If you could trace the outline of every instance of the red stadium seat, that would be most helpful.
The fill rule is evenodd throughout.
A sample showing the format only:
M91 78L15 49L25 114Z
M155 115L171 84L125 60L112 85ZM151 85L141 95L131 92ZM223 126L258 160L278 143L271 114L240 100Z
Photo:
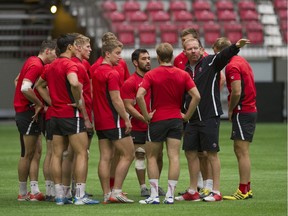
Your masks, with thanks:
M193 20L193 17L191 13L187 11L183 10L182 11L174 12L173 16L174 20L175 23L179 24L191 21Z
M167 23L161 24L159 27L160 32L160 36L161 42L166 42L171 44L174 45L178 44L179 37L177 29L177 26L169 22Z
M180 32L184 29L188 28L192 28L198 31L199 33L200 28L198 24L194 22L187 22L177 25L178 29L179 33Z
M135 45L135 41L134 28L130 24L124 23L119 25L118 25L115 30L115 31L117 35L118 40L122 42L125 45L129 46L133 46Z
M187 5L186 1L180 0L171 0L169 6L169 11L172 13L176 11L187 10Z
M220 25L218 23L212 22L206 22L208 23L204 23L203 28L204 34L204 36L205 46L214 44L217 38L221 37Z
M168 21L170 21L170 16L167 12L163 11L157 11L155 14L154 12L151 18L152 19L151 21L156 24L160 24L164 23Z
M147 4L145 9L148 15L151 16L152 16L152 14L158 11L163 11L164 9L164 5L162 1L160 0L149 0Z
M218 11L218 20L221 22L227 22L236 21L237 17L236 13L234 11L228 10L222 10Z
M117 11L117 4L112 0L105 0L107 1L102 1L101 6L103 12L103 16L105 17L109 17L109 16L113 11Z
M203 10L210 10L211 8L211 6L210 1L206 0L194 0L196 1L191 1L193 2L192 5L192 10L195 12Z
M287 11L287 0L274 0L273 3L274 1L274 6L276 10L282 9L286 9Z
M239 39L243 38L242 27L243 26L239 23L235 22L229 22L231 23L226 23L224 26L224 33L227 38L232 42L230 43L236 43Z
M140 45L150 46L154 46L156 43L157 36L156 29L155 25L152 24L148 22L145 23L139 26L138 30L139 40Z
M136 11L140 11L140 3L136 0L126 0L123 4L123 11L126 16L127 17L131 16L129 15Z
M198 22L202 22L215 21L215 17L214 13L209 10L204 10L202 11L194 11L195 17Z
M241 10L252 10L256 11L256 3L254 1L250 0L243 0L239 1L238 5L238 9Z
M231 0L220 0L216 1L216 7L217 11L224 10L232 10L233 12L234 8L233 3Z
M264 39L263 29L263 25L259 22L255 21L253 23L253 21L245 24L246 33L247 37L251 42L252 45L263 45Z
M117 26L122 24L125 20L125 15L122 13L118 11L115 11L111 13L108 18L110 19L110 23L112 30L116 30Z
M244 10L240 11L240 17L241 21L245 22L258 21L259 19L259 15L257 11L251 10Z
M277 13L280 18L280 20L287 20L287 9L278 9Z
M148 17L147 14L141 11L136 11L132 13L131 13L129 17L129 21L133 26L137 26L140 25L145 22L148 21Z

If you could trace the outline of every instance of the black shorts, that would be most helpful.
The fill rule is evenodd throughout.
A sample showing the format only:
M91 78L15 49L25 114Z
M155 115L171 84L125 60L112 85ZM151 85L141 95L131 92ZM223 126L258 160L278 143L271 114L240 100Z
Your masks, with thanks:
M167 138L172 138L181 140L183 131L183 120L181 119L169 119L167 120L160 121L156 122L153 122L148 125L147 141L152 142L162 142L166 141Z
M45 134L46 140L52 140L53 136L51 125L51 119L47 120L46 119Z
M125 134L125 128L114 128L116 129L104 130L97 130L96 133L98 137L99 141L101 139L107 139L112 141L122 139L122 138L130 136L130 134Z
M41 114L38 115L38 120L33 122L32 120L32 116L36 113L32 110L28 110L28 111L16 113L15 119L18 130L20 134L25 135L40 135L42 131L42 129L43 119Z
M53 136L54 135L66 136L68 135L77 134L82 132L86 132L86 128L85 127L83 118L78 117L68 118L60 118L52 117L50 121L51 121L51 127Z
M234 140L243 140L247 141L252 142L256 126L257 114L258 113L234 113L232 117L232 128L231 139Z
M193 123L189 123L186 125L183 142L183 147L181 148L185 151L205 151L216 152L220 151L219 142L220 117L215 117L199 122Z
M146 141L147 131L133 131L132 129L131 133L132 139L134 144L145 144Z

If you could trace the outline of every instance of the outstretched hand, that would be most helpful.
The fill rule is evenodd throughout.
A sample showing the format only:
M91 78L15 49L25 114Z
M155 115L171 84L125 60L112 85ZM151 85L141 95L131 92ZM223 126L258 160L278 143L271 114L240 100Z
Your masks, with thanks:
M250 40L242 38L243 39L238 40L236 44L237 47L240 48L241 48L247 44L250 44L251 43Z

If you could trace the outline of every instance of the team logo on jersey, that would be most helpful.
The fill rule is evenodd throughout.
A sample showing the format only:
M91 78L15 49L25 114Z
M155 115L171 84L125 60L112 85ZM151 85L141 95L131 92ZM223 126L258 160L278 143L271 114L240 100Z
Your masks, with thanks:
M234 80L234 76L231 76L231 79Z

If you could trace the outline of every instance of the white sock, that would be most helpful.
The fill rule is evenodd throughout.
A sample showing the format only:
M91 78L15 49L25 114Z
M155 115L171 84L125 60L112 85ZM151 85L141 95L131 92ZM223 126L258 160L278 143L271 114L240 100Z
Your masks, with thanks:
M86 184L84 183L76 183L76 195L74 195L78 198L82 198L85 194L85 190Z
M51 181L50 188L50 195L54 197L55 197L56 193L55 186L53 181Z
M198 177L197 187L199 188L203 188L204 187L203 182L203 180L201 172L199 172Z
M27 182L19 182L19 194L22 195L26 195L27 193Z
M149 179L150 186L151 190L151 195L150 195L152 198L157 197L159 196L158 189L158 181L160 180L156 179Z
M32 194L36 194L40 192L38 185L38 181L30 181L31 192Z
M212 179L208 179L204 181L207 183L204 184L204 188L206 188L210 190L211 192L213 188L213 180Z
M50 180L46 180L45 183L46 192L46 196L51 196L51 181Z
M174 199L174 193L176 186L178 182L177 180L168 180L168 187L166 195L166 198L173 197Z
M189 188L188 191L190 194L194 194L196 191L192 189Z
M140 188L142 189L145 188L143 189L147 188L146 184L144 184L140 185Z
M68 198L71 198L72 196L71 190L70 186L65 186L64 184L63 188L64 192L64 196Z
M63 198L64 197L64 193L63 186L62 184L55 184L55 189L56 197L62 197Z

